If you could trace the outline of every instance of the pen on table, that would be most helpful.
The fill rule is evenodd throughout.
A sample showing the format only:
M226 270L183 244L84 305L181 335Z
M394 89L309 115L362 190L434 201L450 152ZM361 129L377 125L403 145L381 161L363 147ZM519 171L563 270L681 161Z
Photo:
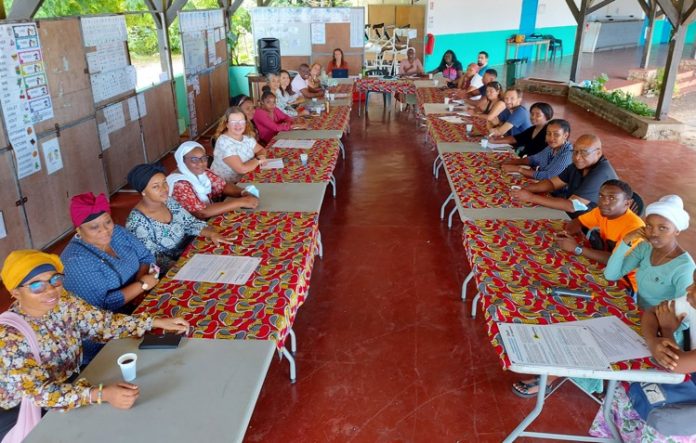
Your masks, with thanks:
M553 296L567 296L590 300L594 297L592 293L580 290L575 290L563 288L551 288L548 292Z

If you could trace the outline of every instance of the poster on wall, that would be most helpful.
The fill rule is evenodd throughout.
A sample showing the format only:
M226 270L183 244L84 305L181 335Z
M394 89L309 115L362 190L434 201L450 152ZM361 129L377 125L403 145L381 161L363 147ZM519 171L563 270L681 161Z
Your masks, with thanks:
M33 124L52 118L54 115L36 23L22 23L20 24L0 25L0 100L8 138L16 158L18 178L23 178L41 170L37 138Z

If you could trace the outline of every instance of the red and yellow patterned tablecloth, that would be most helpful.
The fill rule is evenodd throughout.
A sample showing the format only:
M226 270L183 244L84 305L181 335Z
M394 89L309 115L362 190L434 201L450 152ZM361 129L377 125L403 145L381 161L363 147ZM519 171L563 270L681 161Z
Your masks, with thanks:
M481 140L483 134L487 134L486 123L484 119L473 117L461 117L465 123L450 123L439 118L444 115L457 115L448 113L446 114L430 115L426 116L427 121L428 133L434 142L477 142ZM466 122L473 124L474 126L471 134L466 134Z
M302 213L232 212L212 219L210 224L229 237L236 238L233 245L222 245L218 247L199 238L194 241L167 275L139 306L135 313L147 313L159 316L182 316L190 322L194 329L193 336L199 338L273 340L279 348L283 346L288 330L292 325L298 309L303 303L307 295L318 240L318 214ZM245 285L229 285L180 281L171 279L195 253L235 255L261 257L261 263Z
M461 206L468 209L503 208L515 208L532 207L532 204L511 199L510 195L511 186L515 185L520 186L529 182L529 179L520 176L507 174L500 170L497 166L502 160L513 157L511 153L442 153L442 157L444 166L451 181L451 185L460 202Z
M354 84L352 83L342 83L337 85L329 87L329 92L339 94L347 94L345 98L352 99Z
M416 94L416 89L412 80L400 79L390 79L372 78L368 77L368 78L357 79L355 82L355 87L360 93L364 93L368 91L374 92L373 91L393 94L397 93L406 94Z
M427 88L420 88L416 89L416 94L419 106L422 108L424 103L443 103L445 98L452 90L445 88L429 87Z
M336 130L345 131L349 124L351 108L348 106L333 106L328 114L323 112L320 116L314 116L307 118L307 129L312 130Z
M257 169L243 176L241 182L252 183L310 183L329 182L337 162L339 154L339 141L335 139L324 139L316 140L312 148L307 150L303 149L274 148L275 138L268 144L268 158L282 158L285 166L281 169L273 169L265 170ZM300 159L301 153L308 153L307 165L303 166Z
M539 324L546 324L587 319L604 316L615 315L638 331L640 315L637 307L622 285L607 281L603 275L603 265L561 250L554 245L554 234L562 229L564 221L560 220L479 220L466 222L463 233L463 242L480 295L490 339L505 368L511 365L504 351L496 322L513 322ZM554 297L546 294L546 288L560 287L590 291L595 295L592 301L573 297ZM615 363L615 369L635 369L654 366L649 359Z

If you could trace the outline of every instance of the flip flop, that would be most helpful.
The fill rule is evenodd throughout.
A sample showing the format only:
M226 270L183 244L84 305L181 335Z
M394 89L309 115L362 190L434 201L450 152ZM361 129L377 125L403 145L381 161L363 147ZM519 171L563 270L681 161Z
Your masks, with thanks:
M528 399L531 398L536 398L538 391L533 393L529 393L530 388L538 388L540 378L536 377L534 381L530 383L526 383L522 381L518 381L512 385L512 392L519 397ZM559 377L550 383L546 387L546 397L552 394L557 387L560 386L560 381L565 379L563 377Z

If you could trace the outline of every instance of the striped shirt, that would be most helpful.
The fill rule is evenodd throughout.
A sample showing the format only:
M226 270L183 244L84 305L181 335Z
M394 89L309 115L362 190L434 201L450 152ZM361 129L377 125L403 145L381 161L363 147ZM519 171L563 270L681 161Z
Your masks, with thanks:
M548 146L538 153L528 157L530 167L536 168L533 178L538 180L549 179L558 175L572 163L572 157L573 147L570 142L566 142L554 153L552 148Z

